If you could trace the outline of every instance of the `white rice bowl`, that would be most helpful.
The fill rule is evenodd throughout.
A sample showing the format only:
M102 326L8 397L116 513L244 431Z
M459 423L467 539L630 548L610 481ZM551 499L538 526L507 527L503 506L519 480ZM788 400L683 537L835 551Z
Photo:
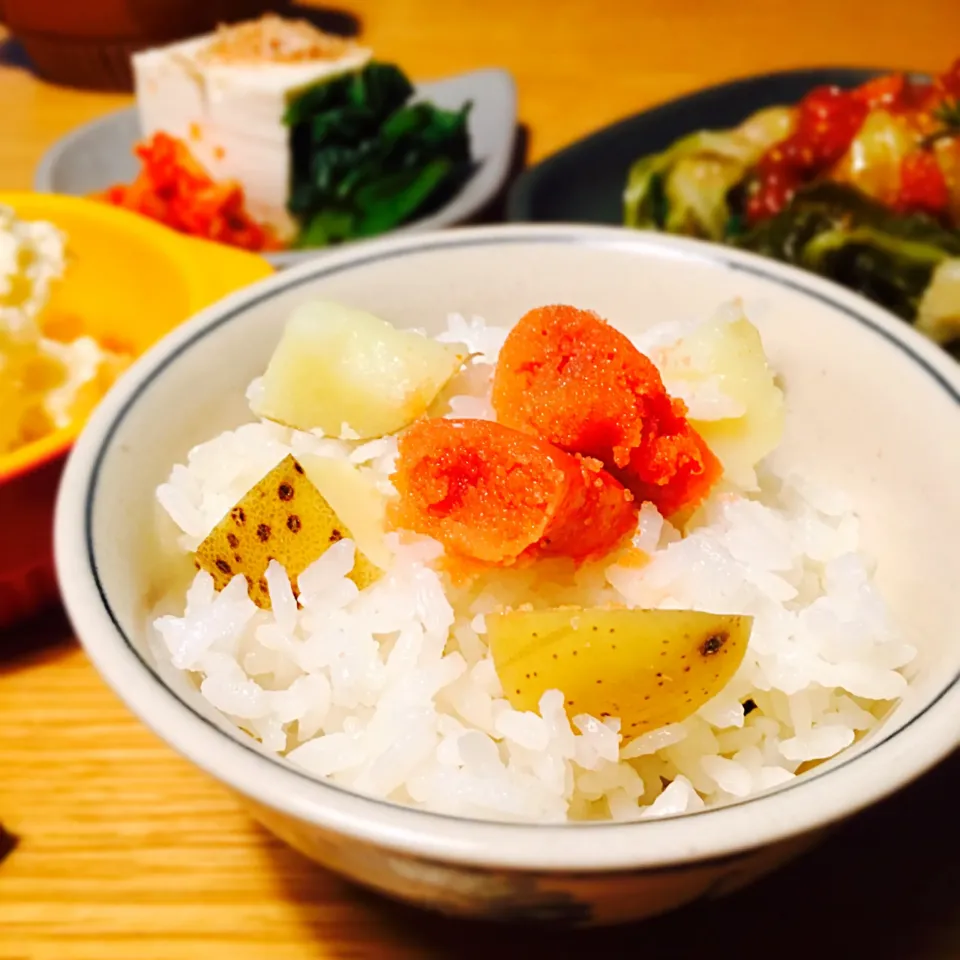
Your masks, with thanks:
M218 594L204 571L166 596L152 616L156 656L196 679L202 697L269 750L306 772L369 795L436 812L486 819L538 822L607 819L625 821L690 812L775 788L843 750L874 727L908 685L902 670L916 653L898 634L872 581L871 563L859 551L858 517L842 491L815 489L805 479L778 471L775 453L760 467L760 490L743 492L724 482L713 492L683 536L648 503L640 510L633 544L651 557L643 568L617 564L617 554L579 569L544 562L521 571L500 571L457 586L436 566L443 547L428 538L387 534L393 563L382 579L361 592L347 576L353 565L354 544L342 539L300 576L297 597L276 560L266 572L273 610L260 610L250 599L242 576ZM515 711L504 698L484 637L484 615L520 603L689 609L753 616L753 630L743 664L725 689L688 719L624 741L616 718L577 717L567 721L562 690L545 693L538 714ZM397 438L364 442L327 438L256 420L195 447L157 491L158 502L178 530L176 550L190 554L238 500L286 455L309 453L352 461L389 497ZM489 396L493 365L507 331L453 315L442 339L467 343L475 358L447 389L437 413L495 419ZM724 417L724 399L709 390L684 397L695 419ZM673 342L685 332L680 325L663 325L634 339L641 351Z

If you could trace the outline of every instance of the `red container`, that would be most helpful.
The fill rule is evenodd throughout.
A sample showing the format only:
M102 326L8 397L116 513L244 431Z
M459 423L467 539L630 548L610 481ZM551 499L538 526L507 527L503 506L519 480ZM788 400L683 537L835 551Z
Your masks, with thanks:
M3 529L0 535L0 630L41 610L57 598L58 592L53 566L52 519L60 476L66 460L66 454L59 454L40 466L34 467L0 483L0 515L3 519Z

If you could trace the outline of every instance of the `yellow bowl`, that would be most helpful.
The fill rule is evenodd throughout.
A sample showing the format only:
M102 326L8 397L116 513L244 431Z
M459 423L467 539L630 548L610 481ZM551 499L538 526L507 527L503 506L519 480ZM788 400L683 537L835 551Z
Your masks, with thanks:
M66 233L70 262L63 281L57 285L48 310L80 318L85 333L110 342L120 342L137 356L184 320L229 293L270 274L273 268L261 256L184 236L140 216L94 201L71 196L25 193L0 193L0 204L13 208L21 219L50 221ZM0 629L33 612L55 595L51 538L53 506L63 458L84 424L81 420L0 457Z

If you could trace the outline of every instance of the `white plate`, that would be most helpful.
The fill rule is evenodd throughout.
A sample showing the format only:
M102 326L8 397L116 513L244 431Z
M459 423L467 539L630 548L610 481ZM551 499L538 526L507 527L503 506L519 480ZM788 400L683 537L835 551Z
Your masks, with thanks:
M462 189L445 205L430 215L413 221L389 233L418 232L446 227L466 221L492 200L502 186L509 171L516 136L517 100L515 83L507 70L483 69L436 81L416 84L416 96L446 109L460 109L468 100L474 103L468 121L472 154L478 165ZM132 150L141 136L136 108L130 107L107 115L80 127L58 140L43 157L35 173L34 188L37 192L67 194L84 196L101 191L114 184L130 182L136 175L138 166ZM268 253L267 257L276 267L286 267L326 252L331 248Z

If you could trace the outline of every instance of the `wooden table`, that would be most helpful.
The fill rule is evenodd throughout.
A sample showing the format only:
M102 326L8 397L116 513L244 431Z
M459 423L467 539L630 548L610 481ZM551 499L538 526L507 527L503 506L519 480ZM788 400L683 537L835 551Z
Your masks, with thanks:
M730 899L633 928L574 935L479 927L425 916L356 890L281 846L251 821L237 803L140 726L98 679L62 622L55 618L0 637L0 820L20 841L0 867L0 960L301 960L330 957L500 957L529 955L691 957L707 951L739 957L960 958L960 832L955 825L960 765L956 757L906 793L859 818L832 842L762 885ZM510 68L519 85L521 119L530 129L529 157L538 159L608 121L705 84L768 69L815 65L871 65L938 70L960 54L960 8L955 0L808 0L788 6L749 0L592 0L351 0L365 38L379 52L423 79L490 64ZM41 152L71 127L127 102L125 98L70 91L40 83L17 63L15 47L0 50L0 189L27 188Z

